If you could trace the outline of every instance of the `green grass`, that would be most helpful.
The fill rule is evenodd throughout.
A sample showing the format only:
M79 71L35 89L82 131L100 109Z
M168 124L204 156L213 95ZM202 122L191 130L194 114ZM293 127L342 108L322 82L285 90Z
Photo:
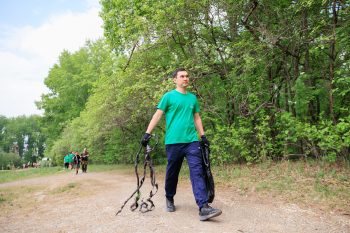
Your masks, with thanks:
M301 204L318 206L319 208L337 210L349 214L350 212L350 168L345 164L327 164L322 162L312 161L299 161L295 162L286 161L282 162L269 162L253 165L243 165L213 166L212 170L217 187L229 187L241 195L254 195L270 197L273 196L283 200Z
M4 183L13 181L26 179L44 176L59 174L70 172L70 170L66 170L62 167L46 167L42 168L33 168L13 170L0 170L0 183ZM95 165L91 164L89 165L88 166L88 172L99 172L116 171L128 173L132 173L134 171L134 167L131 165Z
M59 187L55 189L50 192L52 194L56 194L68 192L80 186L80 184L76 183L68 183L68 184L62 187Z
M31 178L56 174L58 174L66 171L60 167L46 167L44 168L31 168L27 169L11 170L0 170L0 183L10 182L13 181Z
M12 187L0 188L0 205L2 209L5 206L3 205L8 205L13 206L13 202L20 197L21 197L25 200L30 200L32 195L34 192L43 188L43 186L14 186Z
M115 171L119 170L117 171L125 172L134 171L134 166L132 165L114 164L116 165L100 165L90 164L89 163L87 172L98 172Z
M70 172L70 170L66 170L62 167L55 167L32 168L25 169L11 170L0 170L0 183L4 183L13 181L26 179L44 176L59 174ZM130 174L134 172L134 165L100 165L88 164L88 172L101 172L116 171L126 173L130 173ZM138 167L141 169L141 166Z

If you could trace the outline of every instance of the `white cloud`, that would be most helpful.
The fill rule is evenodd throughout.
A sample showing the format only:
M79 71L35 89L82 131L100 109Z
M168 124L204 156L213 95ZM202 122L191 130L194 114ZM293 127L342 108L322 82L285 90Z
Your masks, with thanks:
M60 52L64 49L71 51L74 51L83 46L87 39L98 39L102 34L102 21L98 16L98 8L92 8L88 12L76 14L77 13L68 12L64 15L54 16L49 19L49 21L38 28L24 28L17 34L22 34L22 38L19 42L20 50L27 51L35 55L48 59L51 63L54 62Z
M84 12L78 13L70 12L60 15L51 16L47 22L37 27L12 28L2 33L3 37L0 40L0 115L10 116L27 115L38 113L38 111L35 107L34 101L40 100L41 93L48 91L44 85L44 79L53 65L58 62L58 58L61 52L65 49L71 52L76 51L85 45L86 40L95 40L103 36L102 20L98 15L99 8L95 6Z
M14 116L36 114L42 114L42 112L36 108L34 100L40 100L40 93L47 91L45 87L41 82L25 81L20 81L14 80L10 82L6 82L6 84L0 86L0 91L1 95L0 102L1 110L0 114L10 117Z

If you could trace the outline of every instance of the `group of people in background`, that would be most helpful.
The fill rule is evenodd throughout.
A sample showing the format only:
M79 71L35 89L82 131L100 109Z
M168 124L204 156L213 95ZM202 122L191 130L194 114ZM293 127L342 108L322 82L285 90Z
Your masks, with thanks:
M74 167L76 170L76 174L78 174L80 167L81 164L82 168L82 172L85 173L87 172L87 168L89 157L89 153L85 147L83 151L80 155L79 152L73 152L73 151L68 154L64 156L64 165L66 169L71 169L71 171Z

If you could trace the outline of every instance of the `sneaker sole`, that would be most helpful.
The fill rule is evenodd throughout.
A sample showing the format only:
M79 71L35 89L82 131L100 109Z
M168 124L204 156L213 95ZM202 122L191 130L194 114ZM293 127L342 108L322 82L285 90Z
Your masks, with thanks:
M208 215L204 216L200 216L200 221L205 221L210 219L211 218L217 217L218 216L222 214L222 211L218 211L218 212Z
M170 209L166 208L166 211L169 212L175 212L175 209Z

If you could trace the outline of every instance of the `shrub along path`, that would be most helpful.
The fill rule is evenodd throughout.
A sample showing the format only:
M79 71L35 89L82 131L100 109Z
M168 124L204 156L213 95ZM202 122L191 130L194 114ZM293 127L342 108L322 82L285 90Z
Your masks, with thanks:
M156 206L154 211L144 214L137 211L131 212L128 204L119 216L114 215L124 201L135 189L135 176L121 172L94 172L76 175L73 171L67 173L0 184L0 228L2 232L155 232L193 232L197 233L202 232L266 232L270 233L275 232L328 232L350 232L350 216L326 213L314 208L301 208L296 205L280 202L267 198L262 199L254 196L243 196L228 188L218 187L214 206L223 210L222 215L210 221L200 222L198 218L198 211L196 207L189 182L181 179L175 201L178 210L173 213L165 213L164 188L164 177L156 177L160 188L154 199ZM145 181L148 186L143 187L143 195L147 195L150 189L149 178Z

